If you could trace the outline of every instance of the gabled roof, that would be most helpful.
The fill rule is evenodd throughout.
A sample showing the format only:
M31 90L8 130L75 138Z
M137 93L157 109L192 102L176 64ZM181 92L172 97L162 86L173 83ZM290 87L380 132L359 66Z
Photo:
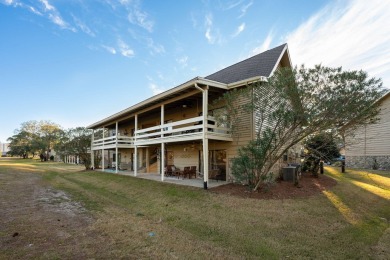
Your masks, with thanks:
M225 68L204 78L211 80L223 83L228 84L239 81L258 76L269 77L272 73L276 67L281 58L283 53L288 45L284 44L279 46L254 56Z

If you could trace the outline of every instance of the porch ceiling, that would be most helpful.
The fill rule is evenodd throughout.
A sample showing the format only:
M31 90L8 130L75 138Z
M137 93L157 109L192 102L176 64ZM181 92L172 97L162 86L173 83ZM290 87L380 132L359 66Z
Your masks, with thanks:
M158 105L164 104L165 110L174 109L183 109L185 105L187 107L199 105L201 109L202 99L202 92L196 92L195 88L191 88L189 87L173 93L151 101L147 103L140 105L133 109L131 107L103 120L87 127L91 129L97 129L102 127L111 128L115 128L116 121L120 120L119 125L123 121L134 117L136 113L142 112L142 117L146 117L152 115L156 113L160 113L160 106L156 107ZM218 88L209 87L209 100L211 101L219 97L225 90ZM182 99L179 98L189 94L194 91L194 95L192 95ZM168 101L173 100L172 103Z

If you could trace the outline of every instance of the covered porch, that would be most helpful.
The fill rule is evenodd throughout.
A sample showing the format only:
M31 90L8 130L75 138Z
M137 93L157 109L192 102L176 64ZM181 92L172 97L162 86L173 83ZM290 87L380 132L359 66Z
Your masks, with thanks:
M143 173L140 169L140 162L150 176L153 171L148 171L151 164L149 160L152 151L157 151L156 155L159 162L155 165L161 181L165 181L171 176L165 176L165 168L170 165L167 147L178 146L184 146L191 142L199 144L198 150L182 148L186 154L180 155L181 167L188 166L196 166L198 172L202 172L203 186L206 190L209 185L210 174L214 173L216 169L209 168L209 142L221 142L228 143L233 141L230 128L226 121L220 121L216 119L224 116L226 112L223 103L213 106L209 106L210 102L218 101L218 98L227 90L221 86L198 85L198 80L186 84L177 91L155 98L112 117L108 122L99 122L93 125L93 130L91 149L91 159L95 151L101 151L102 154L109 149L115 157L111 160L115 163L115 171L120 173L120 153L126 150L131 151L127 158L131 163L131 168L135 177ZM103 155L102 168L106 166ZM143 166L144 158L146 154L146 162ZM226 181L226 166L224 176ZM176 156L180 153L175 152Z

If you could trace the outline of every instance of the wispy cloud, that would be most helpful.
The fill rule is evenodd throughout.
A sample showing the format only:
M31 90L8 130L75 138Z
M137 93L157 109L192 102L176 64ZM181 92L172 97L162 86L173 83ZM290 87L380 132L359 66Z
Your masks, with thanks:
M42 15L42 13L40 12L34 7L30 5L20 2L16 0L0 0L0 3L2 3L9 6L25 8L26 9L37 15L43 16Z
M195 12L191 12L190 15L191 20L193 27L193 28L198 29L197 14Z
M2 1L0 0L0 3L11 6L16 7L24 8L37 15L47 17L50 21L58 26L62 29L72 30L70 31L76 32L77 30L64 20L61 16L59 11L47 0L39 0L39 2L34 4L39 5L35 7L31 5L21 2L17 0L4 0Z
M37 9L32 6L27 6L27 9L36 14L42 16L43 14L37 10Z
M183 56L177 59L176 60L179 65L184 68L185 67L187 67L188 63L188 56Z
M132 11L134 12L129 13L128 18L131 23L136 24L150 32L154 31L153 30L154 22L150 20L149 21L148 15L147 13L137 9L135 10Z
M79 29L83 32L87 34L92 37L95 37L96 36L94 32L82 21L74 15L72 13L71 17L72 15L74 22Z
M3 0L2 2L6 5L11 5L16 1L10 0Z
M49 0L40 0L40 2L44 5L45 9L45 11L53 11L57 10L47 1Z
M244 0L235 0L233 1L227 2L225 6L222 8L225 10L229 10L236 7L241 4Z
M205 36L209 43L213 43L214 41L213 37L211 36L212 20L212 16L211 14L207 14L205 17L205 23L206 29Z
M245 27L245 23L243 23L239 26L238 26L236 30L232 35L233 38L238 36L243 30L244 32Z
M64 20L63 19L58 11L54 6L50 4L48 0L39 0L40 2L43 6L43 12L47 14L48 18L55 24L57 25L62 29L66 29L76 32L75 28L74 28L71 26Z
M270 49L270 46L273 39L273 31L271 30L268 34L266 38L261 45L257 47L252 50L252 54L250 56L258 54L267 50Z
M327 66L342 66L347 69L362 69L369 72L371 76L382 77L386 87L390 88L390 26L387 26L390 15L390 1L375 0L368 6L366 0L353 0L351 1L337 1L333 2L314 15L286 37L292 57L292 61L296 64L305 64L309 66L321 63Z
M154 25L154 21L152 20L147 12L141 9L141 6L140 1L135 1L121 0L120 2L128 11L128 21L131 23L141 27L149 32L152 32L153 30Z
M149 82L149 87L151 90L154 96L155 95L159 94L165 91L165 89L158 86L156 86L158 85L152 82Z
M253 4L253 0L252 0L246 4L242 6L241 5L240 12L240 16L239 14L238 18L241 18L245 16L248 10Z
M213 28L213 17L211 13L209 13L205 16L205 20L204 22L206 31L205 34L205 38L207 39L208 43L213 44L217 42L217 43L221 41L221 37L219 32L218 30Z
M118 47L121 54L122 55L125 57L129 58L133 57L135 53L134 52L123 40L119 39L118 40Z
M151 56L152 55L157 54L161 54L165 53L165 49L163 45L159 44L154 42L152 38L147 38L147 45L150 51Z
M105 45L101 45L101 47L107 51L112 54L116 54L117 52L115 48L110 46Z

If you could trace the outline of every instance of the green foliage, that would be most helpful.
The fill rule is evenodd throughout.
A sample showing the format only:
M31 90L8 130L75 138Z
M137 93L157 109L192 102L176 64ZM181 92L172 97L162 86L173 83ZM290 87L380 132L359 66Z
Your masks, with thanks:
M317 177L319 166L320 161L330 162L332 159L340 156L339 149L337 146L337 140L336 142L337 137L332 132L328 131L329 132L322 132L312 135L305 139L304 144L306 152L305 155L305 169L310 172Z
M76 127L78 128L73 128L63 132L59 141L55 148L58 154L63 158L68 155L78 156L83 163L86 169L89 169L91 166L91 158L89 150L90 150L91 142L92 131L83 127Z
M293 69L289 68L282 68L278 70L265 82L253 83L244 88L228 92L223 98L226 109L226 116L218 118L226 120L232 127L234 139L238 140L240 132L235 130L241 125L240 119L245 115L253 114L255 131L255 140L239 150L238 157L233 160L233 174L237 180L246 180L256 190L262 182L264 176L268 175L274 165L290 148L299 143L308 136L325 131L332 130L337 134L343 134L344 127L348 125L348 129L353 129L361 125L373 123L377 120L378 108L374 102L383 94L381 79L370 78L364 71L344 71L340 68L330 68L319 65L309 69L302 67ZM224 102L218 99L217 104Z
M15 129L15 135L14 135L6 140L10 142L10 155L15 156L20 156L26 159L30 153L33 156L39 153L48 155L49 151L54 147L62 130L60 126L50 121L36 121L32 120L27 122L22 123L20 129Z

